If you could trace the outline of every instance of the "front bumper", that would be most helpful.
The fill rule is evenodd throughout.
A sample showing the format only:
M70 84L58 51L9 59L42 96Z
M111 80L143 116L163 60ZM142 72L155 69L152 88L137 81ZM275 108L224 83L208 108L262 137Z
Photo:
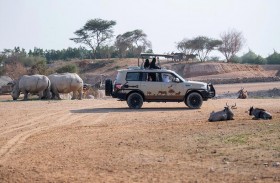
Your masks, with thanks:
M210 83L207 85L208 92L209 94L208 98L212 98L215 97L216 93L214 86Z
M213 86L211 83L207 85L207 90L200 90L200 92L204 101L209 100L207 99L211 98L215 97L215 93L216 94L214 86Z

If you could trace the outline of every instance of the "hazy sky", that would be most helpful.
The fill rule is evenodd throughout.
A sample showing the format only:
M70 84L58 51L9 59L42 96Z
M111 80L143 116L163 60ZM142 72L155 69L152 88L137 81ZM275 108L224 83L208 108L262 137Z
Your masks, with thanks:
M242 32L246 40L246 44L239 55L245 53L250 49L259 54L265 57L272 53L274 49L280 53L280 0L0 0L0 52L5 48L12 48L19 46L28 50L37 47L45 49L60 49L80 46L68 39L76 36L72 33L81 28L89 19L99 18L107 20L115 20L117 23L114 29L114 35L122 34L125 32L137 29L142 29L147 35L152 44L155 53L162 53L176 51L175 43L185 38L193 38L200 35L218 39L221 33L233 28Z

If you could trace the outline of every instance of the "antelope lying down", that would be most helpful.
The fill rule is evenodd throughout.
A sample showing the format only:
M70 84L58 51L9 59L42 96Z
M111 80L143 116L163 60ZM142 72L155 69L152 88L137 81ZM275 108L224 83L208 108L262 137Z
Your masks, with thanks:
M263 109L257 108L253 108L253 105L249 110L249 114L250 116L254 115L253 119L263 119L267 120L268 119L272 119L272 115L270 113Z
M243 90L245 89L243 88L241 88L238 92L238 99L247 99L248 97L248 92Z
M235 105L230 107L230 106L227 105L227 103L226 103L226 107L224 107L224 110L216 112L212 111L214 112L210 113L210 117L209 117L208 121L212 122L219 121L230 120L234 120L233 117L234 115L231 109L235 109L236 107L236 103Z

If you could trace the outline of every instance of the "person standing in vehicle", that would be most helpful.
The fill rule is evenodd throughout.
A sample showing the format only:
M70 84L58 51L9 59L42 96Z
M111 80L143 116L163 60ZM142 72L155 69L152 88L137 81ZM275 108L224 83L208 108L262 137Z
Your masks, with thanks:
M156 63L156 58L153 58L150 64L150 67L148 68L153 69L159 69L161 68L157 66Z
M144 65L144 69L148 69L150 66L149 59L146 59Z

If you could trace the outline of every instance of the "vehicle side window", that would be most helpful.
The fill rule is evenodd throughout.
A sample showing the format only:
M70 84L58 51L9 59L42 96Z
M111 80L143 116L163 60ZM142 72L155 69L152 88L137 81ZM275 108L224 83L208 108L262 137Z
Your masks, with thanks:
M151 73L147 73L146 79L147 77L146 81L159 82L161 82L161 74L159 73L153 72L149 72Z
M149 81L149 77L148 73L143 72L142 75L142 81Z
M162 81L165 82L175 82L176 76L171 73L162 73Z
M140 81L140 73L138 72L128 72L126 76L126 81Z

